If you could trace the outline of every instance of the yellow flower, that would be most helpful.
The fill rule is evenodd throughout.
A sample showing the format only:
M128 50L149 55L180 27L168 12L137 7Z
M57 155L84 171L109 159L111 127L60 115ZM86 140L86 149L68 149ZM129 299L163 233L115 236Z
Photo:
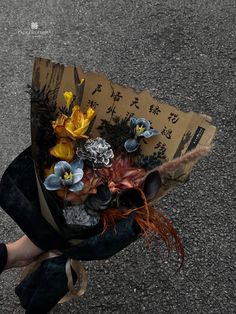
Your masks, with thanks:
M66 106L69 107L73 100L73 93L70 91L65 91L63 95L66 102Z
M95 113L93 109L90 107L89 107L86 114L86 119L87 119L91 121L93 118Z
M59 137L69 137L74 140L78 138L84 137L87 138L85 134L88 129L90 123L93 119L95 115L95 111L90 107L88 109L86 114L82 113L79 106L75 105L72 110L72 113L70 117L67 117L67 116L63 114L58 117L57 120L52 122L52 124L55 134Z
M59 138L56 145L49 150L50 154L53 156L65 161L69 162L73 160L75 154L75 150L73 144L71 140L67 138Z
M145 129L146 128L142 125L140 126L137 124L135 129L137 137L138 136L139 136L144 133Z
M53 163L50 168L45 168L44 170L44 174L45 178L49 176L49 175L54 173L54 169L55 163Z
M66 119L68 119L67 115L61 114L57 119L56 121L52 121L52 126L54 130L54 133L59 137L67 137L67 133L64 126Z
M74 179L73 178L73 173L71 172L65 172L64 177L62 177L66 180Z

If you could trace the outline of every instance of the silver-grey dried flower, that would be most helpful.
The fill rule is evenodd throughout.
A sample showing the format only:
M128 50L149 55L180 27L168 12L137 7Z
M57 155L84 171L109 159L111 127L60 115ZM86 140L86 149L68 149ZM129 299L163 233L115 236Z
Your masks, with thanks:
M63 211L63 215L65 219L67 224L78 225L90 227L94 226L98 223L100 219L100 215L98 213L94 213L94 215L92 215L86 211L84 204L80 204L82 205L75 205L66 207Z
M112 194L107 185L106 184L102 184L97 187L97 193L89 196L88 197L83 204L68 206L63 211L63 215L65 219L67 224L79 225L81 226L92 227L99 223L101 213L107 208L108 208L110 203L112 199Z
M77 150L77 154L80 158L88 160L93 164L94 168L110 167L112 163L112 159L114 155L113 151L109 143L108 143L103 139L99 137L98 137L94 139L88 139L85 143L83 148L78 148Z

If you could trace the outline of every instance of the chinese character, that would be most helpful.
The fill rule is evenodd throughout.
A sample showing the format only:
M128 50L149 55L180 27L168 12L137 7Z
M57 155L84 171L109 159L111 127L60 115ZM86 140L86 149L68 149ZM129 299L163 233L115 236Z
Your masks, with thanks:
M138 102L139 102L139 98L135 97L135 98L130 105L130 106L134 106L138 109L139 109Z
M133 112L127 112L125 118L125 120L128 120L135 115L134 114Z
M92 100L88 100L88 105L92 108L94 109L98 106L100 105L96 102Z
M178 122L179 118L178 119L178 114L176 114L172 112L171 112L168 118L168 120L172 122L174 124Z
M117 102L121 99L119 98L123 98L123 97L120 92L115 93L114 91L113 91L111 96L109 97L111 97L115 100L113 101L117 101Z
M155 146L154 148L157 149L161 147L162 143L159 141Z
M101 90L102 84L97 84L97 86L92 93L93 96L96 92L101 92Z
M167 129L167 128L165 125L164 128L161 133L163 135L168 139L171 139L172 130L171 129Z
M160 158L164 158L165 156L165 154L167 149L166 144L159 141L155 146L155 147L153 148L158 150L158 152L157 156Z
M155 115L158 115L161 111L159 107L160 106L155 106L152 104L151 106L150 104L149 112Z
M112 118L115 113L116 115L115 107L110 106L110 108L109 106L106 112L107 114L110 113L111 113Z

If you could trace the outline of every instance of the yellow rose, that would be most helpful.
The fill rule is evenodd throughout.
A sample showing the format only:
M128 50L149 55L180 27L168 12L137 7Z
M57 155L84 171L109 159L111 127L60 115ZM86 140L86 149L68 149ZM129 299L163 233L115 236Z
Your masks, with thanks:
M63 95L66 102L66 106L69 107L73 100L73 93L70 91L65 91Z
M75 154L75 150L73 144L71 140L67 138L59 138L56 145L49 150L50 154L53 156L65 161L69 162L73 160Z

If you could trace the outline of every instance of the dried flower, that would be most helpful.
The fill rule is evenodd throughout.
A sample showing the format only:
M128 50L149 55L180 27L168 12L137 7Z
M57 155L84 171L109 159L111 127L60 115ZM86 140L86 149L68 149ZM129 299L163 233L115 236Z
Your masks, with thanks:
M65 219L67 224L72 225L77 225L90 227L94 226L99 223L100 218L99 214L95 215L92 215L88 213L85 209L85 208L84 204L77 204L75 205L66 207L63 211L63 215Z
M88 169L84 169L83 181L84 185L83 190L76 192L72 192L68 191L65 198L65 193L64 194L62 190L57 191L57 195L61 198L64 198L68 201L73 202L81 202L81 201L86 199L88 195L92 194L96 194L97 190L97 186L101 184L103 182L101 177L97 175L96 174L91 168L86 168Z
M139 187L143 182L145 178L146 173L144 169L139 168L135 168L131 165L129 157L123 155L119 155L114 159L111 167L107 168L97 169L97 175L102 176L103 180L107 181L109 189L113 192L119 192L126 189Z
M56 145L54 147L50 148L49 153L53 156L62 160L64 160L68 162L71 162L73 159L75 154L75 150L72 141L68 138L59 138Z
M100 215L104 210L108 208L109 205L112 198L112 194L108 187L104 184L100 184L97 188L97 194L91 195L87 198L83 204L76 204L68 207L64 209L63 213L66 220L67 224L74 224L86 226L91 226L96 225L99 221Z
M44 169L44 177L48 177L50 175L54 173L54 169L55 163L54 163L49 167Z
M96 169L104 167L110 167L112 163L112 159L114 156L113 150L111 148L110 144L108 143L103 139L99 137L95 138L97 139L90 139L86 141L83 148L81 148L77 149L77 154L80 158L85 159L90 161Z
M65 114L61 114L57 119L57 120L52 122L52 124L55 134L59 137L69 137L74 140L78 138L84 137L87 138L85 134L88 129L90 123L93 119L95 115L95 111L90 107L87 109L87 113L86 114L82 113L79 106L75 105L72 110L72 113L70 117L67 117Z
M81 159L77 159L73 161L73 162L69 164L68 162L64 161L60 161L54 165L54 173L50 175L45 179L44 184L47 190L58 190L64 187L68 188L69 191L74 192L82 190L84 186L83 182L81 180L83 177L83 162Z
M54 133L59 137L66 137L68 136L67 132L65 128L65 123L68 118L65 114L60 114L56 120L57 121L52 121L52 126L54 130Z
M143 118L139 118L133 117L130 120L130 126L132 134L132 138L129 139L125 141L124 146L127 152L133 152L137 150L140 144L139 143L138 139L143 137L145 138L149 138L160 133L160 132L152 128L149 121Z
M72 92L70 91L65 91L63 95L66 102L66 106L69 107L72 102L74 97Z

